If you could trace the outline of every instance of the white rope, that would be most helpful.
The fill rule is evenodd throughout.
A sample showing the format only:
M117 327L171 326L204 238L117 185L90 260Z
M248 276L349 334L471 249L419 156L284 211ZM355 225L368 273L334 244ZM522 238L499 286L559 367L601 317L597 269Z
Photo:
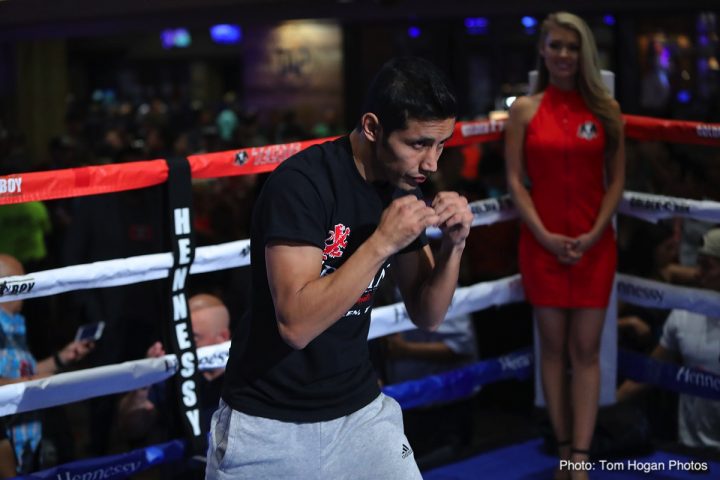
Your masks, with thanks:
M0 416L56 406L99 396L128 391L162 381L174 374L177 368L177 358L171 354L164 357L141 360L54 375L43 379L24 382L0 387ZM720 293L707 290L673 286L619 273L616 278L618 298L630 303L649 307L668 309L677 308L714 316L720 315ZM519 274L500 279L457 289L447 316L448 318L473 312L496 305L502 305L525 300ZM408 318L403 302L374 309L368 338L371 339L416 328ZM201 370L205 370L224 367L229 355L230 341L222 344L198 348L198 362Z
M142 359L113 365L104 366L57 374L40 379L0 386L0 417L8 415L66 404L101 396L125 392L144 387L163 381L176 373L178 365L177 358L174 354L168 354L162 357ZM224 367L227 361L230 345L229 341L221 344L197 348L198 362L201 370L206 370Z
M492 306L518 302L524 300L524 294L519 274L493 281L478 283L474 285L456 289L446 317L451 318L484 309ZM372 309L372 318L368 338L372 339L403 331L415 329L415 325L411 322L404 304L401 302L390 305Z
M172 254L168 252L83 264L36 272L25 275L0 278L0 302L47 296L77 290L108 287L138 283L146 281L167 278L169 269L172 265ZM249 239L210 246L196 248L195 259L190 270L191 274L201 273L250 265Z
M616 286L619 299L631 304L660 309L680 309L715 317L720 316L720 292L710 290L676 286L629 275L623 274L616 274Z
M618 212L629 216L633 216L656 224L659 220L677 217L691 218L711 222L720 222L720 202L691 200L637 192L625 191L618 207Z
M56 375L42 379L13 384L0 387L0 416L69 403L99 396L128 391L162 381L175 373L177 361L173 354L159 359L147 359ZM0 279L0 302L45 296L77 290L125 285L167 277L172 261L171 253L161 253L60 268ZM714 316L720 315L720 293L670 285L618 273L616 279L619 299L633 304L662 309L677 308ZM682 199L626 191L619 207L619 212L653 222L675 216L720 222L720 203ZM493 306L522 301L524 297L519 274L495 281L481 283L456 290L449 312L448 318ZM190 270L192 274L250 265L249 239L216 245L198 248ZM369 339L415 328L401 302L375 309L372 316ZM508 195L497 199L486 199L469 204L474 216L472 226L485 225L516 218L517 214ZM197 349L200 369L222 368L227 363L230 341L223 344ZM428 234L440 234L437 229Z
M72 266L36 272L22 276L3 277L0 281L0 302L33 298L86 289L110 287L166 278L173 259L169 252ZM625 192L619 208L619 212L651 222L675 216L681 216L720 223L720 202L690 200L633 192ZM249 239L216 245L198 248L190 273L194 274L250 265ZM472 226L486 225L515 218L517 214L508 195L497 199L485 199L471 203L470 208L474 215ZM441 233L438 229L428 229L428 235L435 238Z
M0 391L0 416L36 410L83 400L100 396L123 392L147 386L164 380L176 372L177 362L175 355L168 355L164 357L139 360L112 365L53 375L45 378L1 386Z

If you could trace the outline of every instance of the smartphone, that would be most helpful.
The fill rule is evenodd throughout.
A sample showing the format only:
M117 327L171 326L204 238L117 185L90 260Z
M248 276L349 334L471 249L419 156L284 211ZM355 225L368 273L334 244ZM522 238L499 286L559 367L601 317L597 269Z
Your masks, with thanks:
M104 328L106 322L103 321L93 323L81 325L78 329L76 333L75 340L78 341L86 340L95 341L99 340L101 338Z

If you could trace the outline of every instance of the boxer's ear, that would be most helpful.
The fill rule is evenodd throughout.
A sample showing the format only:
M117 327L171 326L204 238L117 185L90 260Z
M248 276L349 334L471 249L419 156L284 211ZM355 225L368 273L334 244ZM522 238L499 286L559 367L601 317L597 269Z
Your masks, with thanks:
M369 141L374 142L378 140L379 135L382 128L380 124L377 116L373 113L365 113L361 119L361 130L364 135Z

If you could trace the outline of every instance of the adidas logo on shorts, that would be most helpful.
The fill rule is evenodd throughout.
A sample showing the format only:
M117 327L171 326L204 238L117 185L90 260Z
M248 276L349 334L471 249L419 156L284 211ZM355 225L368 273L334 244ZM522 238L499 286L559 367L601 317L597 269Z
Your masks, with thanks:
M404 459L413 454L413 450L408 446L404 444L402 446L402 458Z

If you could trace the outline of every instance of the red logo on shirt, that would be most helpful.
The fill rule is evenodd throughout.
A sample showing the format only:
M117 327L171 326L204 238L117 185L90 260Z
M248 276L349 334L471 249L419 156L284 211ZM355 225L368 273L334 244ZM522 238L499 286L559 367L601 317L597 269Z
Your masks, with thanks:
M329 257L334 258L338 258L342 256L347 245L347 238L351 231L349 227L346 227L342 224L336 224L333 230L329 231L329 236L325 241L325 247L323 253L323 260L327 260Z

